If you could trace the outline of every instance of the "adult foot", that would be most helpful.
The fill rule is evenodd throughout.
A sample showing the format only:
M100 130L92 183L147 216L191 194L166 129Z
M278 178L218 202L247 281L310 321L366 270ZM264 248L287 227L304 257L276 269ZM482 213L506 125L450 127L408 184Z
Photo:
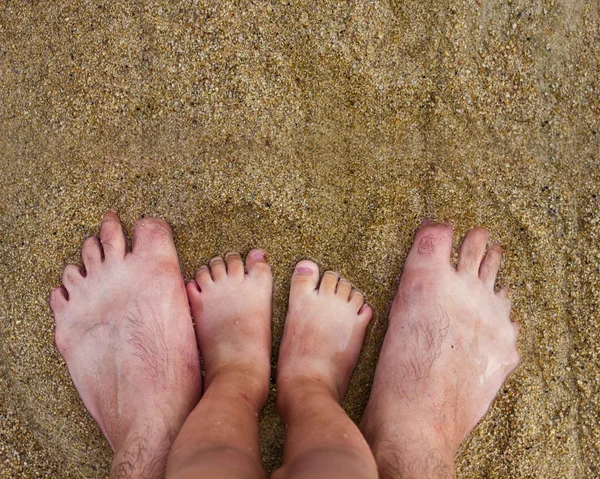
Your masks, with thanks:
M518 328L509 318L511 304L504 289L494 293L494 283L501 262L502 250L497 244L485 252L489 233L479 228L470 231L463 242L457 269L451 265L452 231L449 226L426 224L419 229L406 262L401 282L390 313L388 328L377 367L371 395L361 424L361 428L375 455L382 478L393 477L418 478L431 477L454 478L453 458L460 444L486 412L502 384L520 361L516 346Z
M268 395L270 372L271 338L271 312L272 278L270 267L265 260L265 252L259 249L254 249L247 255L245 267L239 254L233 252L226 255L224 260L220 257L215 257L210 261L209 266L203 265L196 272L195 279L186 285L191 308L196 324L196 334L202 357L205 371L204 389L207 390L216 377L223 378L230 377L239 379L239 386L246 391L247 396L260 410Z
M372 309L365 303L362 293L352 287L351 283L332 271L326 271L319 284L319 270L316 264L307 260L298 263L292 276L288 311L278 360L277 377L278 400L280 404L285 402L287 391L293 390L296 385L304 383L318 383L328 388L339 403L344 397L350 377L356 365L364 337L366 328L372 316Z
M170 227L163 220L148 218L139 220L135 227L131 252L126 252L126 243L119 219L115 213L106 213L100 228L100 241L95 237L87 238L82 249L84 272L78 266L68 265L62 274L63 288L52 290L50 304L56 320L55 338L58 349L65 360L74 383L85 405L102 430L115 453L111 476L118 478L151 478L163 476L169 449L186 417L199 400L201 385L199 358L184 286Z

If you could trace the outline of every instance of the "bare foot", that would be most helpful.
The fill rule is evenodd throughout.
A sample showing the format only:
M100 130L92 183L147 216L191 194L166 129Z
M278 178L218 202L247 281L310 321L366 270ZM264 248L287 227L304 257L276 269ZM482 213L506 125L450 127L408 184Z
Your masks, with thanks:
M265 252L259 249L250 251L246 260L246 273L243 261L238 253L228 253L225 257L225 261L220 257L213 258L210 262L210 268L204 264L197 270L194 281L188 282L187 289L193 316L196 322L196 333L205 369L205 380L204 389L207 390L216 375L241 372L245 378L243 383L246 387L252 383L256 385L257 400L262 403L268 395L270 372L271 339L271 311L272 279L270 267L264 258Z
M331 271L325 272L319 284L319 272L316 263L301 260L297 265L292 278L288 312L278 360L277 381L277 407L286 427L286 436L283 465L272 477L299 478L362 478L377 477L377 468L372 454L360 431L340 406L358 358L367 325L372 315L372 309L364 303L363 295L351 286L350 282Z
M197 270L194 281L190 281L187 286L188 296L196 324L196 333L205 367L204 395L180 431L169 458L167 476L179 479L204 477L211 478L264 478L259 448L258 414L268 396L270 372L271 338L271 308L272 280L271 271L262 250L254 249L248 255L245 268L239 253L228 253L224 260L220 257L212 258L209 266L202 266Z
M163 220L147 218L138 221L134 231L132 252L126 253L126 243L118 217L113 213L106 213L100 228L100 241L95 237L87 238L81 251L86 274L76 265L67 265L62 278L64 287L51 291L50 302L56 321L55 336L57 347L65 360L74 383L86 407L99 425L115 453L111 475L116 478L151 478L163 476L170 447L183 422L200 398L201 381L198 352L184 286L170 227Z
M283 397L288 384L298 380L316 379L329 388L339 403L343 399L352 373L356 365L364 337L365 331L372 315L372 310L364 301L362 293L352 287L351 283L332 271L325 271L319 285L319 270L315 263L306 260L298 263L292 278L288 311L279 355L277 372L278 392Z
M516 346L518 328L509 318L511 304L504 289L494 293L494 283L501 262L502 250L497 244L486 252L488 233L479 228L470 231L463 242L457 269L451 265L452 231L448 226L427 224L418 229L414 244L407 258L401 282L390 313L389 325L378 364L370 399L360 426L372 448L382 477L429 478L454 478L453 458L460 444L486 412L502 384L520 361Z

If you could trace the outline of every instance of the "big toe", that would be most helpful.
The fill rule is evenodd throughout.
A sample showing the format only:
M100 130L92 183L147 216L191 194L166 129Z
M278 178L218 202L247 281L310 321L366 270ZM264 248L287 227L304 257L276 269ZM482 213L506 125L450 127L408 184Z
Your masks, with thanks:
M452 226L441 224L425 224L420 227L416 233L414 242L406 261L406 267L414 267L433 265L444 263L449 264L452 247Z
M134 254L142 256L152 254L159 254L172 257L176 259L177 255L170 226L167 222L160 218L143 218L137 221L133 233L132 250Z
M290 295L297 293L309 291L314 291L317 289L319 281L319 269L316 263L308 260L301 260L296 266L291 280Z

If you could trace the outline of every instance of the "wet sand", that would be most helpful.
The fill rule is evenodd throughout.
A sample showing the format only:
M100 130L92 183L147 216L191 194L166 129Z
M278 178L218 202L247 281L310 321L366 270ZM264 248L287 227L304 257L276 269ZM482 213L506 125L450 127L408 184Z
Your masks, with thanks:
M53 345L53 320L46 301L66 262L77 262L83 238L94 233L105 209L119 211L129 232L140 215L159 215L172 223L185 277L213 255L260 246L270 251L275 277L273 328L275 358L285 315L290 272L298 259L311 258L323 268L338 270L363 290L376 311L344 407L358 421L367 400L388 311L414 230L424 216L454 224L457 244L469 227L486 226L507 251L500 280L513 291L514 319L521 324L522 365L508 381L488 415L464 445L456 460L460 478L600 478L600 438L598 386L600 379L600 6L596 0L425 2L420 0L335 3L281 2L246 4L219 2L88 2L0 1L0 365L0 477L106 478L112 454L83 406ZM265 467L270 471L280 463L284 432L273 407L274 389L260 420Z

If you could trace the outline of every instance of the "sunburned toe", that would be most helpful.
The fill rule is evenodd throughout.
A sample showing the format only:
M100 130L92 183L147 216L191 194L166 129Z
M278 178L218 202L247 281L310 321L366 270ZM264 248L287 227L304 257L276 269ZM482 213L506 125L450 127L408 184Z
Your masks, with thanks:
M406 268L413 267L431 267L440 264L449 263L452 246L452 229L449 225L435 224L427 224L420 227L415 236L415 240L406 261Z
M177 261L177 254L174 243L171 229L166 221L156 218L144 218L137 221L134 229L132 243L132 254L140 257L147 258L150 256L154 257L158 257L165 260Z

